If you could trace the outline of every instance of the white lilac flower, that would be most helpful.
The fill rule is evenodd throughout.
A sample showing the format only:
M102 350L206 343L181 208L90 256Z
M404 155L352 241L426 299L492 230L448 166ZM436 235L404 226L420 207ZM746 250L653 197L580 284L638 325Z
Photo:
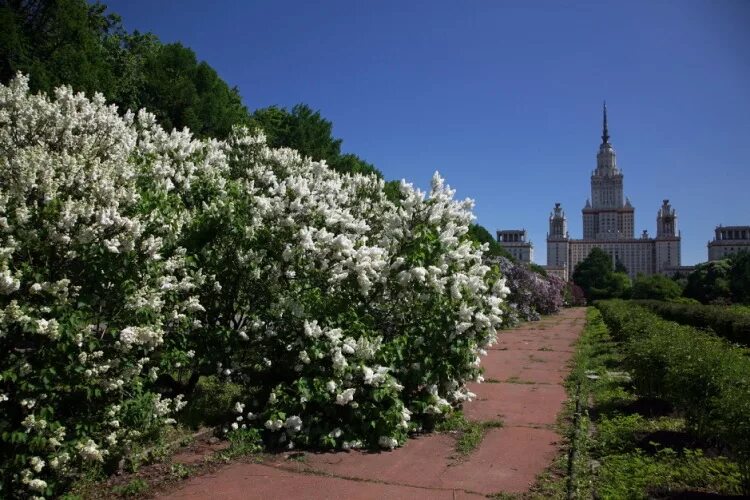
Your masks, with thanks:
M354 393L355 395L356 389L354 388L350 388L345 390L341 393L336 395L336 403L340 405L346 405L351 402L354 398Z
M387 436L380 436L378 443L382 448L391 449L392 449L398 446L398 441L394 438Z
M300 431L302 426L302 419L298 416L290 416L285 420L284 426L287 430L295 433Z
M30 458L29 462L32 469L37 473L41 472L43 468L44 468L46 464L44 460L37 456L34 456Z

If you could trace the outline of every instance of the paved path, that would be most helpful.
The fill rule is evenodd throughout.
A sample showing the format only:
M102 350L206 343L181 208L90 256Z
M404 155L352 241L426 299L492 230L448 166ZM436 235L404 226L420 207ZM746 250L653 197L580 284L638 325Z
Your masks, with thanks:
M478 398L464 407L467 418L477 421L502 419L505 426L488 430L479 448L465 458L456 457L454 438L446 434L433 434L409 440L405 446L391 452L373 453L361 452L307 453L303 462L287 461L283 455L278 455L261 464L233 463L212 474L193 478L185 482L182 488L162 498L177 499L324 499L345 498L368 499L470 499L501 492L515 493L527 491L540 473L544 471L557 454L559 437L554 430L557 414L566 398L563 382L575 343L585 323L585 308L569 309L539 322L527 323L515 329L501 332L500 340L483 360L486 383L471 385Z

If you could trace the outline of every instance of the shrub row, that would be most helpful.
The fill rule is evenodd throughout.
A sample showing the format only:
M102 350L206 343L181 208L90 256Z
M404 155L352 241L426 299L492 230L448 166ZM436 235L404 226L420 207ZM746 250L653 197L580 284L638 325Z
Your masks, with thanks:
M739 309L734 309L727 306L715 305L691 304L650 300L635 301L640 305L644 306L666 319L687 325L703 328L711 328L716 334L725 338L730 341L750 347L750 313Z
M689 426L701 437L721 443L731 449L744 467L745 481L750 481L750 361L747 350L734 346L707 332L666 320L636 304L619 300L597 302L598 307L613 336L623 342L626 355L624 362L640 394L661 398L669 402L684 415Z

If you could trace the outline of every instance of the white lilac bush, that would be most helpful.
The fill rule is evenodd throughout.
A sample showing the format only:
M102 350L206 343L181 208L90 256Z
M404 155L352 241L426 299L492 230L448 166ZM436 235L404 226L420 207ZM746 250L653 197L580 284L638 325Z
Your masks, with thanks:
M180 398L164 399L148 389L149 374L156 370L150 357L169 330L180 331L193 297L189 296L190 281L182 254L166 255L160 253L171 233L164 220L146 213L142 187L153 183L142 175L141 156L134 154L139 140L132 114L122 118L98 96L91 100L61 87L52 100L28 94L28 79L20 77L0 89L0 353L0 452L1 496L50 495L59 479L81 468L115 459L126 447L164 425L169 413L183 404ZM170 290L165 283L184 282L183 290Z
M234 428L260 424L271 444L338 447L379 446L391 448L403 442L408 430L418 428L472 395L465 388L465 381L480 378L479 356L494 339L501 320L500 302L508 291L498 273L482 263L482 251L465 238L471 215L471 201L458 202L437 174L427 195L404 183L398 204L386 199L383 182L373 176L341 175L290 150L270 150L261 139L240 130L227 142L229 174L222 178L221 196L210 195L194 211L193 225L185 231L185 246L208 279L202 288L200 322L213 327L190 337L181 349L197 352L192 361L195 372L218 374L247 387L247 398L238 402ZM186 199L196 200L213 190L203 186L185 193Z
M200 375L213 374L243 386L245 395L236 404L231 428L261 428L269 445L353 448L361 446L391 448L403 443L409 430L420 429L472 396L465 382L481 379L479 360L501 323L501 301L509 292L498 270L482 264L482 248L470 242L466 234L472 217L470 201L456 201L437 173L427 194L403 182L399 201L386 198L382 181L373 176L339 174L290 150L268 148L263 137L239 128L227 142L194 139L188 131L165 132L147 112L121 116L98 95L91 99L61 87L52 98L30 94L26 77L0 87L0 349L0 496L51 496L86 466L112 467L123 454L171 423ZM190 374L187 385L167 384L177 372Z

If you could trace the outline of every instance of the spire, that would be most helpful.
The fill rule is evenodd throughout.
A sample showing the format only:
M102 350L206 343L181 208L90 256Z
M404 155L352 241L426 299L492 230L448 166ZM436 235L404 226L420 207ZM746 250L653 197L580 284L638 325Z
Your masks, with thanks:
M607 112L606 101L604 101L603 108L603 125L602 144L606 144L609 143L609 139L607 119Z

